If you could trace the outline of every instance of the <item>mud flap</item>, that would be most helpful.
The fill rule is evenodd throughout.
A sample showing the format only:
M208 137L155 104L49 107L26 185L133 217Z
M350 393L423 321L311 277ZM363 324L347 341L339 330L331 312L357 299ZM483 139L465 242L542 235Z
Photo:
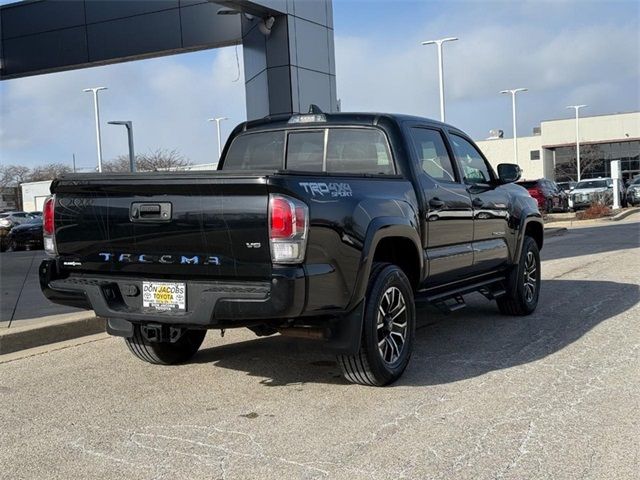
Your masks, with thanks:
M336 321L331 328L332 333L330 338L323 344L323 348L332 353L340 355L355 355L360 349L362 335L364 308L364 301L362 301L351 313Z

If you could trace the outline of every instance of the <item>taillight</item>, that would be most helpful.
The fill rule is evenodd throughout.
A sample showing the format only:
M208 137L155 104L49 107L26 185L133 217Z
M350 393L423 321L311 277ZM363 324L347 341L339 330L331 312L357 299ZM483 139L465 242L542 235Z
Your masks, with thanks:
M529 188L529 192L532 197L537 198L544 197L544 195L542 191L539 187L534 187L530 189Z
M271 194L269 198L269 234L271 255L273 263L300 263L304 260L308 231L308 209L307 205L296 199L287 196Z
M56 254L55 231L54 211L55 209L55 196L46 198L43 209L43 224L44 246L46 252L50 254Z

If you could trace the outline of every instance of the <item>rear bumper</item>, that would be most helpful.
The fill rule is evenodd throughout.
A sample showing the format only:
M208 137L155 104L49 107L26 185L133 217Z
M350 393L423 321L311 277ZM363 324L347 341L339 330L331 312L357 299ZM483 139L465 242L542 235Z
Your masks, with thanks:
M56 259L46 259L40 266L40 282L43 293L52 302L70 306L94 310L96 315L107 318L120 318L135 323L145 323L149 322L202 327L244 326L254 324L261 320L294 318L302 313L305 301L306 281L302 267L275 268L270 281L256 282L193 280L187 280L187 311L183 313L166 313L143 311L142 306L142 279L138 278L79 274L68 276L60 275Z

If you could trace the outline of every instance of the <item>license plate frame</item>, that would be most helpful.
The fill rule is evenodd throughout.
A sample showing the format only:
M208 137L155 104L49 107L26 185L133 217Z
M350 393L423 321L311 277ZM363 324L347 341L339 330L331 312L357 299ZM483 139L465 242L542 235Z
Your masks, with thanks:
M152 281L143 281L142 284L143 309L164 313L182 313L186 312L186 308L187 290L186 283L182 282Z

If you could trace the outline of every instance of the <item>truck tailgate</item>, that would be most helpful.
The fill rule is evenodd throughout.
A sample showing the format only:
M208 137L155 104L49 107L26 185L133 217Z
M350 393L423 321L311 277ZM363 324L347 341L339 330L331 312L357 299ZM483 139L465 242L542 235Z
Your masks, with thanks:
M56 195L55 218L57 248L62 268L80 272L111 273L158 278L207 277L268 278L272 272L268 236L268 193L265 175L231 175L220 172L164 172L143 174L74 175L62 178L53 183L52 192Z

